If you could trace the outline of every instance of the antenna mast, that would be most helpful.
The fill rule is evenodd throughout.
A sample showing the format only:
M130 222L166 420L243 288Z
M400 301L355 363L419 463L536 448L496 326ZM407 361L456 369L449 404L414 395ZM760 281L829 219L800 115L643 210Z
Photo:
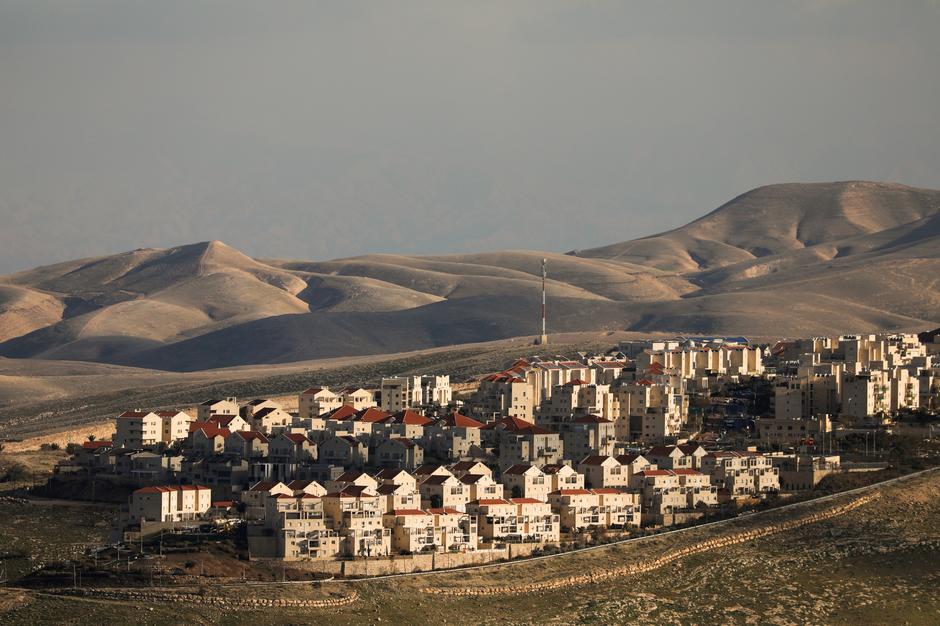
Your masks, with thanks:
M548 339L546 329L546 290L547 268L547 259L543 258L542 261L542 292L541 315L541 333L537 343L539 345L545 345L548 343Z

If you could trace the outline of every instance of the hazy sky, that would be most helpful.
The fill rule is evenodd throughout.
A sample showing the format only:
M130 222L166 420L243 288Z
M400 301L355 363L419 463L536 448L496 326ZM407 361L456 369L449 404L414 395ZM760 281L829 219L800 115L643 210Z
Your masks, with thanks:
M873 179L940 188L940 3L932 1L555 2L550 0L317 2L82 1L0 0L0 273L83 256L218 238L254 256L324 259L374 252L436 253L515 248L563 251L629 239L680 225L755 186L774 182Z

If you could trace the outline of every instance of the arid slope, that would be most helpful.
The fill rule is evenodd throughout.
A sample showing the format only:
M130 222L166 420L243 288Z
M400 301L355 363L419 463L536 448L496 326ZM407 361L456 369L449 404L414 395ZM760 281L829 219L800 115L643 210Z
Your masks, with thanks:
M536 332L541 293L541 261L548 259L549 331L554 332L626 330L781 335L927 328L940 323L940 192L884 183L777 184L752 190L686 226L659 235L570 254L518 251L426 257L378 254L328 261L252 259L218 241L161 250L150 249L53 265L0 278L0 357L70 359L182 371L260 363L280 363L314 358L387 353L532 335Z

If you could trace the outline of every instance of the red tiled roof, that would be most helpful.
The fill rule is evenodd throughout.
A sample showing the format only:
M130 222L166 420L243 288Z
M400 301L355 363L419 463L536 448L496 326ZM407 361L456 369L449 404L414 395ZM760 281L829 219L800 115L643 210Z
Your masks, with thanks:
M87 441L82 443L82 448L88 450L92 450L104 448L112 447L112 441L107 441L100 440L96 441Z
M345 421L350 419L358 413L354 408L348 405L343 405L335 409L324 414L322 417L333 420L340 421Z
M643 476L667 476L674 475L673 470L657 469L655 470L645 470L640 472L636 475Z
M171 485L169 486L150 486L141 488L134 491L133 493L137 494L162 493L182 491L211 491L210 487L199 485Z
M489 423L481 428L485 430L494 430L502 425L504 429L510 432L522 434L556 434L554 432L536 425L531 422L515 417L508 417Z
M143 417L152 413L148 411L125 411L117 417L122 418L138 418Z
M256 431L235 431L234 434L242 439L247 442L248 441L256 440L260 441L264 443L268 443L268 439L263 433Z
M391 414L376 407L369 407L358 412L356 416L352 420L367 423L378 423L387 421L391 416Z
M227 427L238 416L232 415L211 415L207 420L207 422L212 422L222 427Z
M545 502L534 498L511 498L510 501L513 504L545 504Z
M597 489L592 489L591 491L596 494L601 495L615 495L624 493L622 490L614 488L599 488Z
M290 440L296 444L301 444L305 442L312 443L307 436L301 433L282 433L282 436Z
M563 496L568 495L590 495L593 493L589 490L585 489L561 489L551 492L551 495L559 495Z
M303 391L300 395L315 395L320 392L324 389L320 387L312 387Z
M516 464L511 466L501 473L504 475L522 475L530 469L535 467L529 464Z
M215 424L210 422L203 422L193 421L189 427L189 433L194 433L201 430L207 437L212 438L219 436L228 437L231 433L230 429L220 428Z
M410 425L426 426L434 422L430 419L412 410L408 409L396 413L392 416L391 423Z
M377 493L380 495L390 495L403 486L396 484L382 484L377 489Z
M427 512L419 509L396 509L391 512L392 515L397 516L420 516L431 515Z
M622 465L627 465L631 464L643 455L636 453L632 453L634 454L618 455L614 458Z
M457 428L482 428L484 424L474 419L456 412L455 412L445 417L438 421L446 426Z
M671 470L676 475L703 475L700 471L692 469L685 469L679 468L681 469L677 469Z
M427 509L428 513L436 515L465 515L466 513L452 507L445 507L441 508L431 508Z
M475 504L480 506L503 505L507 504L511 504L508 500L502 499L479 499L467 504Z

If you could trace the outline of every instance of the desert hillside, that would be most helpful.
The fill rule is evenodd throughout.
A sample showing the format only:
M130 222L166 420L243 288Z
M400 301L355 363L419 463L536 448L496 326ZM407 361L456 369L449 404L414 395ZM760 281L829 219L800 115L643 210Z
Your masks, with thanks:
M379 254L328 261L253 259L222 243L211 242L73 261L0 277L0 356L88 361L180 371L328 357L387 353L531 335L537 331L541 284L541 259L548 259L549 331L558 332L623 330L774 335L798 335L934 327L940 320L940 192L885 183L846 182L774 185L749 191L686 226L658 235L569 254L517 251L425 257Z

